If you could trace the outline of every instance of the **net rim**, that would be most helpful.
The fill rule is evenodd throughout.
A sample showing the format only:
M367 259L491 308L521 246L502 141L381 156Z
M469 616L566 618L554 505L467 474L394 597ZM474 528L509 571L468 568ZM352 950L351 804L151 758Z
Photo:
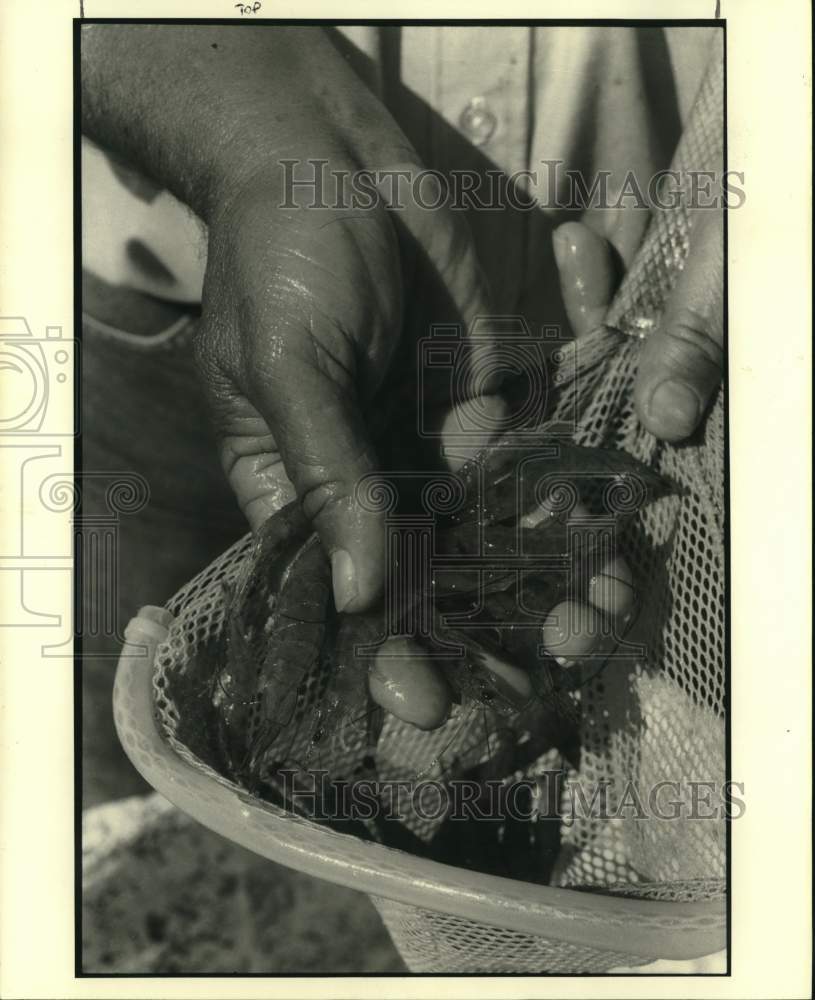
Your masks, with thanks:
M156 644L145 653L144 646L126 643L118 662L114 687L114 719L120 740L133 765L152 787L193 819L222 836L267 859L333 883L404 903L531 935L649 958L691 959L723 949L726 936L725 897L689 902L627 898L588 891L540 885L458 868L380 844L371 843L308 821L273 805L251 798L180 757L161 733L155 711L152 686Z

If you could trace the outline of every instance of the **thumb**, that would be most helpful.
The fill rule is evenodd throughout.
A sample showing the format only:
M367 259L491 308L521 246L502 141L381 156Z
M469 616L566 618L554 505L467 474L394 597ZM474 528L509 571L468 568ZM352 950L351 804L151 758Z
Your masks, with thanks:
M672 293L660 326L645 342L640 360L634 398L641 423L659 438L668 441L679 441L689 436L699 423L722 376L724 359L723 346L723 216L719 211L697 209L691 216L690 250L685 267Z
M353 391L337 385L331 378L304 361L287 360L284 372L260 375L265 366L258 365L252 378L237 380L199 359L220 445L223 469L254 532L264 521L297 494L306 516L313 524L331 561L335 603L339 611L361 611L378 597L384 573L384 511L371 510L372 503L360 504L359 480L374 469L374 459Z
M248 393L270 428L285 471L300 500L305 516L312 522L331 561L335 603L338 610L352 612L365 610L381 593L384 573L384 511L365 501L360 483L375 467L375 458L352 383L335 381L322 368L293 350L274 373L254 377Z

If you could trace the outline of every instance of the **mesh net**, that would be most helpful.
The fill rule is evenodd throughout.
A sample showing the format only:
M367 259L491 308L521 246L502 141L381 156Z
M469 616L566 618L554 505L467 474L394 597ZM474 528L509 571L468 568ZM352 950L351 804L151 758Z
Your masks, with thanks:
M688 252L690 226L683 198L676 208L655 213L641 249L609 312L607 326L588 338L580 354L580 377L563 388L555 415L574 417L576 444L620 448L671 479L682 488L639 511L626 555L642 582L643 608L636 625L631 656L617 657L583 685L575 701L580 750L578 766L545 742L530 747L525 775L555 764L565 770L570 789L579 787L589 801L599 785L606 789L613 820L578 811L560 828L557 853L547 879L551 885L676 902L714 898L725 893L725 823L684 819L695 782L720 786L725 779L724 522L724 399L720 390L697 440L680 448L658 441L638 425L631 398L641 340L656 324ZM646 962L631 953L592 949L374 896L374 902L410 969L419 972L594 972ZM193 725L185 725L184 687L177 682L224 630L229 595L253 554L253 542L247 535L179 591L168 604L176 622L155 656L154 697L162 732L178 754L216 781L230 783L196 748ZM374 745L379 778L413 777L432 760L437 772L448 769L443 752L453 744L459 770L491 761L500 774L501 719L483 712L463 716L463 707L439 730L424 733L388 715ZM685 178L685 170L722 170L723 72L720 54L712 60L672 166ZM643 800L659 782L670 782L679 818L670 822L640 822L636 810L615 809L622 797L639 788ZM358 731L332 757L332 772L353 776L372 752L370 733ZM315 672L300 710L306 712L324 696L325 683ZM412 832L421 840L432 839L439 821L414 822Z

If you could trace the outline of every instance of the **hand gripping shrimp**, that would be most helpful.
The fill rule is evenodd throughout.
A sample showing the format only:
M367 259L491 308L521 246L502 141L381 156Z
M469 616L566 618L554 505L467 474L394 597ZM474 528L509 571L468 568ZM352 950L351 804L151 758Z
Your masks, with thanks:
M461 655L438 658L426 638L403 636L386 640L383 611L359 615L338 615L332 601L329 563L295 503L273 516L261 530L251 566L236 590L230 610L226 661L212 689L221 744L233 775L250 789L264 787L281 767L337 766L342 759L371 759L385 710L423 730L445 725L454 705L477 704L506 720L515 720L534 710L568 716L576 710L568 693L581 681L576 665L590 661L599 669L633 613L633 578L615 544L639 509L669 493L669 483L625 453L568 444L548 438L544 430L533 442L508 435L461 469L465 500L458 510L436 518L436 551L445 564L432 574L429 593L415 593L412 599L431 601L435 636L460 649Z

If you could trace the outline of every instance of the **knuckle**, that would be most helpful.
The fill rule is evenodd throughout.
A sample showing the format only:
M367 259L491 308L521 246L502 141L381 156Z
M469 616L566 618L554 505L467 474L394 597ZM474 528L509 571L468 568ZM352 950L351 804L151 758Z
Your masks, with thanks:
M200 352L196 351L194 355L195 367L206 398L212 411L215 415L227 408L229 402L234 395L233 381L226 374L217 360L208 352Z
M304 514L309 521L323 519L330 514L349 511L351 501L347 484L337 479L330 479L308 486L300 491L300 501Z
M724 362L724 352L709 320L693 309L683 307L673 313L666 328L663 346L664 360L672 369L693 374L701 368L720 372Z

